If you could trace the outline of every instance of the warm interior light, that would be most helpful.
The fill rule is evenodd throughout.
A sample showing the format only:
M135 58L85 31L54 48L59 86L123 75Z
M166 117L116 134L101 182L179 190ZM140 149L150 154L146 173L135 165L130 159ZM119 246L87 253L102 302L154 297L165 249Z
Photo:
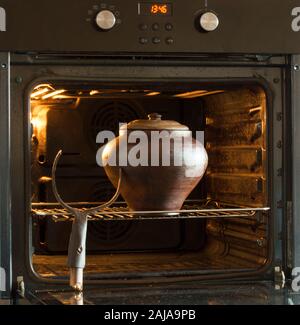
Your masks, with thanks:
M45 94L49 92L50 91L54 91L54 88L49 84L40 84L35 87L33 92L32 92L30 97L33 99L38 99L40 96Z
M77 98L83 97L83 91L79 91L76 95L69 94L65 94L68 90L62 89L55 90L50 84L40 84L34 88L34 90L31 95L31 98L36 100L40 99L45 100L50 98L55 99L65 99L74 98L79 97ZM147 97L153 97L158 96L163 93L158 91L144 90L137 90L133 89L127 90L119 90L115 89L101 90L92 89L87 91L87 95L93 96L100 95L111 95L116 94L127 93L131 94L143 92ZM195 90L193 91L189 91L187 92L174 94L173 97L187 99L191 99L211 95L225 92L221 90L210 91L206 90Z
M197 96L207 92L206 90L200 90L196 91L192 91L179 94L175 95L174 96L174 97L183 98L189 98L193 96Z
M249 113L252 114L258 113L258 112L262 111L262 107L260 106L258 107L257 107L249 109Z
M44 127L45 123L42 118L36 117L35 117L31 119L31 124L33 125L33 129L36 130L40 130Z
M71 97L73 96L63 95L56 95L51 98L56 99L73 99L80 98L75 96Z
M44 87L54 90L54 89L50 84L46 83L44 84L40 84L38 85L33 89L36 90L42 88L46 88Z
M40 89L36 91L31 94L31 98L35 98L39 97L39 96L44 94L50 91L50 89L46 88L42 88L44 89Z
M45 183L53 181L52 180L52 178L51 177L43 176L40 178L39 179L40 184L41 183Z
M63 89L59 89L61 90L56 90L43 96L42 99L44 100L55 96L63 93L67 91Z
M90 92L90 96L93 96L100 93L98 90L91 90Z
M32 111L31 114L31 123L33 126L34 132L37 133L44 129L46 129L45 128L47 124L47 114L49 110L50 109L46 107L40 108L38 107Z
M216 91L198 90L199 91L195 91L183 93L175 95L173 96L179 98L191 99L206 96L221 93L225 92L223 91L218 90Z
M145 95L147 96L156 96L162 94L159 92L151 92L147 94Z

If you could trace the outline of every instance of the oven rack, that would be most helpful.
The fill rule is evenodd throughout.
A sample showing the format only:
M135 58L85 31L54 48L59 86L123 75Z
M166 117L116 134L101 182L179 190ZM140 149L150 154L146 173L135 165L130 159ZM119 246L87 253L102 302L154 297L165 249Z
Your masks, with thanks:
M195 219L218 218L260 218L270 210L270 207L253 208L255 207L238 206L213 200L203 200L201 201L187 201L181 211L137 211L133 212L129 210L125 203L121 202L114 203L113 205L99 212L93 213L89 213L88 220L94 221L103 220L135 220L164 219ZM31 214L34 219L50 218L55 222L72 221L74 217L71 213L64 209L57 203L32 203ZM102 203L96 202L89 203L83 202L71 203L68 204L83 212Z

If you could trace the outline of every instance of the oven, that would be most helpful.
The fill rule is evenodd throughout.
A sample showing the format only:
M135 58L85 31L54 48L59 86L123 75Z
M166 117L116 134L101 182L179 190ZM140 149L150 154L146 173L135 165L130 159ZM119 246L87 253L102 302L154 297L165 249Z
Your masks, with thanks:
M76 7L68 0L45 3L32 0L23 5L16 1L1 1L7 19L1 33L0 110L1 175L0 262L6 276L4 298L23 296L34 302L56 301L68 303L115 301L114 290L123 297L143 289L155 296L164 288L191 290L205 285L207 296L225 286L255 283L263 298L266 285L282 290L285 280L289 280L300 261L298 188L299 180L298 111L299 63L296 26L295 1L272 1L243 3L217 1L135 1L79 1ZM85 245L84 291L75 294L69 286L70 268L67 263L67 254L78 254L68 248L75 216L58 203L53 191L53 164L58 151L63 150L55 174L57 188L63 200L81 212L110 200L116 191L104 171L95 160L101 144L96 140L99 132L108 130L118 134L119 124L147 118L154 111L165 119L176 121L188 126L194 135L199 130L204 134L204 145L208 155L208 167L203 178L188 197L179 213L131 214L121 196L109 207L89 214ZM275 9L269 10L271 2Z

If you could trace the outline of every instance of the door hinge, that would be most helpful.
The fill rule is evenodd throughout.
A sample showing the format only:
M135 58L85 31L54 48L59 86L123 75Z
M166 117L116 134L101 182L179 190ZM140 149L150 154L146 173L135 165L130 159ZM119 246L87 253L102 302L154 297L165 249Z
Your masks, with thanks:
M23 276L18 276L17 279L17 291L20 296L23 297L25 296L25 285Z
M282 266L275 266L274 270L274 274L275 288L277 290L283 289L285 286L286 281L286 277L284 272L281 267Z

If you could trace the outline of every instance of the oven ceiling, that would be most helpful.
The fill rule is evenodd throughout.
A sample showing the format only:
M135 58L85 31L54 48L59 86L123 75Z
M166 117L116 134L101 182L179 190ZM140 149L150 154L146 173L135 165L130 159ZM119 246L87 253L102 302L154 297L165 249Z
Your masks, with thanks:
M165 91L167 90L149 89L127 88L126 87L110 89L111 88L97 87L74 87L67 85L58 86L42 83L44 84L37 85L33 90L31 94L31 101L49 101L75 99L83 98L87 99L104 98L139 98L143 97L148 98L163 97L185 99L193 99L225 92L223 90L217 90L200 89L188 91L186 90L179 91L173 90Z

